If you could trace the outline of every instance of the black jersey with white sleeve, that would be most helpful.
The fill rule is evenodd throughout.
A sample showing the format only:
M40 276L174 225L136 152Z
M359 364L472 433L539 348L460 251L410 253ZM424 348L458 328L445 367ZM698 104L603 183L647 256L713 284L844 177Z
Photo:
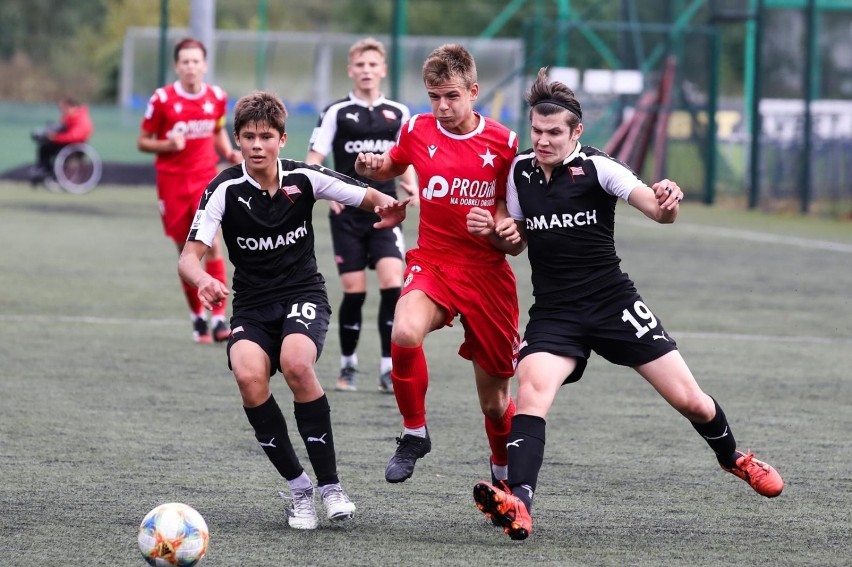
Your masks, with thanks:
M410 117L410 112L407 106L381 96L371 103L361 99L351 93L346 97L335 101L323 110L309 142L309 149L326 156L333 156L335 170L350 176L396 198L396 186L394 180L378 182L359 176L355 171L355 162L359 152L383 153L393 146L397 139L401 125L407 122Z
M594 147L579 146L552 173L547 181L532 149L522 152L514 159L507 185L507 205L510 216L525 226L528 243L528 255L532 271L533 292L537 306L563 305L595 293L601 289L626 277L621 271L614 241L614 221L617 199L627 200L632 190L643 184L627 166Z
M200 241L210 246L220 226L230 261L234 265L233 285L233 311L274 303L284 296L295 291L324 288L325 280L319 272L315 256L315 240L312 222L313 207L318 199L332 200L351 206L359 206L366 195L367 185L323 167L286 159L279 159L279 189L271 194L248 175L244 164L233 166L222 171L210 182L202 197L188 236L188 241Z

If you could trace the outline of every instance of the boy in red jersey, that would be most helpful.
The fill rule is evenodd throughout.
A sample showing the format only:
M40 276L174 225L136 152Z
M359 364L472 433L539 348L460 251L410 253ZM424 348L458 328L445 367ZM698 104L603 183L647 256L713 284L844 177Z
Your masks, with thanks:
M472 362L479 400L491 451L491 470L493 479L506 478L506 444L514 409L509 388L519 345L516 281L497 237L482 238L468 233L465 217L473 206L488 209L497 219L506 219L505 182L518 142L514 132L472 110L479 91L475 63L470 53L460 45L446 44L433 51L424 62L423 76L433 113L413 116L402 128L396 145L384 154L360 153L356 161L357 174L383 181L401 175L412 164L419 180L421 212L417 247L406 254L407 265L401 298L397 304L392 332L393 388L405 428L384 473L388 482L402 482L412 476L416 461L431 451L431 441L427 430L425 401L428 384L428 371L422 343L429 332L449 325L459 315L465 334L458 354Z
M198 204L208 182L217 174L218 152L232 164L242 163L241 153L233 148L225 128L227 95L221 88L203 82L207 67L205 46L197 39L185 38L174 47L175 70L178 80L172 84L157 89L150 99L142 122L137 144L139 151L156 153L157 188L160 212L165 234L174 241L179 255L182 251ZM197 342L206 343L226 341L231 334L226 319L226 302L214 306L209 327L204 309L197 295L197 289L185 282L181 281L193 324L193 339ZM226 283L226 267L221 251L221 243L217 237L207 257L205 267L208 273L221 282Z

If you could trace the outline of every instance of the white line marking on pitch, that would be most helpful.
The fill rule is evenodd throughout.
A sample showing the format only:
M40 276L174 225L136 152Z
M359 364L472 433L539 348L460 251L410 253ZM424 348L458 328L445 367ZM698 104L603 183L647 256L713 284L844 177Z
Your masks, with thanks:
M677 225L679 229L701 234L758 242L795 246L808 249L814 249L852 254L852 244L815 239L779 235L746 230L683 223ZM619 221L632 226L643 227L655 227L656 225L641 219L626 218Z

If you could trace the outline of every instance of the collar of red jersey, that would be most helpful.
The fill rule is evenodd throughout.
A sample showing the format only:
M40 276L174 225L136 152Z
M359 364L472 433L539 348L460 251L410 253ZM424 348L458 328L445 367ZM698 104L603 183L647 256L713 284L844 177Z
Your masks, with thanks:
M206 93L207 87L207 83L202 83L200 90L196 93L191 93L185 90L179 81L175 81L174 86L175 92L182 97L189 99L197 99L202 97Z

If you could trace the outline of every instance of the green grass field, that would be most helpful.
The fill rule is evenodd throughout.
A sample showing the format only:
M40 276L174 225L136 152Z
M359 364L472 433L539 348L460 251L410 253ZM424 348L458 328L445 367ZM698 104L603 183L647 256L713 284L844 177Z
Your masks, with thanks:
M174 248L161 234L153 188L102 187L80 197L0 184L0 330L0 566L144 565L136 545L136 528L148 509L167 501L187 502L204 514L212 535L205 566L338 565L770 565L850 565L852 512L852 377L851 225L684 205L678 224L660 227L621 205L616 236L624 267L673 336L700 382L724 406L741 447L774 464L787 481L784 493L772 501L758 496L744 483L720 470L703 440L632 371L592 359L582 382L564 388L548 420L548 444L534 511L534 534L524 542L511 542L475 509L470 492L475 481L487 477L487 446L468 364L454 354L462 337L458 325L429 335L426 346L432 374L428 402L433 449L408 482L390 486L382 475L401 425L394 399L377 391L376 292L369 294L361 349L360 392L343 394L333 391L338 359L336 327L332 326L318 370L331 402L341 479L359 509L352 523L305 532L288 529L278 490L285 486L254 441L220 345L194 345L177 278ZM340 293L331 257L324 204L317 207L318 256L335 309ZM530 304L529 274L524 257L514 259L523 313ZM272 387L292 426L289 392L279 374ZM415 222L407 223L408 245L414 245Z

